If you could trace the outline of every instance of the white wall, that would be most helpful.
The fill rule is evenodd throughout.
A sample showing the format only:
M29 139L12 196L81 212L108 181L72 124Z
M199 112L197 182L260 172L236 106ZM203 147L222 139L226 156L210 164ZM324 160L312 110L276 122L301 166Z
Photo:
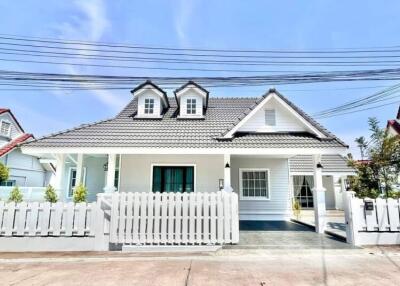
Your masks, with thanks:
M224 175L224 164L223 155L122 155L121 162L120 191L125 192L151 192L151 165L159 163L164 164L195 164L195 191L200 192L211 192L219 190L219 179L223 179Z
M28 155L24 154L18 149L14 149L13 151L3 156L1 161L9 168L10 172L9 180L16 180L16 185L23 187L39 187L46 186L51 175L49 172L44 169L40 163L38 158Z
M242 156L241 157L231 156L231 180L234 191L239 193L239 168L265 168L270 170L270 200L239 200L239 214L241 220L287 220L291 214L291 209L289 180L288 159L282 159L246 157Z
M193 90L188 89L184 94L183 94L179 97L180 99L180 116L185 117L202 116L203 114L203 97L198 93ZM189 115L185 112L187 112L187 99L196 99L196 115L190 114Z
M152 90L148 90L141 93L138 97L138 116L141 117L151 117L160 116L161 112L161 100L159 96L153 91ZM154 99L154 113L152 114L146 114L144 113L145 101L146 98L149 98Z
M242 126L240 127L238 131L249 132L300 132L307 131L307 128L293 115L285 108L278 102L273 98L272 98L259 110ZM276 119L276 126L265 126L265 109L275 109Z

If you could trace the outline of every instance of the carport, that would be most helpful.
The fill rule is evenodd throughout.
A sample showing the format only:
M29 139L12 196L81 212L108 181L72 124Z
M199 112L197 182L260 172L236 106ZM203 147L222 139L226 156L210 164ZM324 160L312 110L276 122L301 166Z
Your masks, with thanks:
M223 248L236 249L347 249L352 248L352 246L335 237L325 234L316 233L314 229L304 225L289 221L240 221L240 237L239 244L235 245L227 245Z

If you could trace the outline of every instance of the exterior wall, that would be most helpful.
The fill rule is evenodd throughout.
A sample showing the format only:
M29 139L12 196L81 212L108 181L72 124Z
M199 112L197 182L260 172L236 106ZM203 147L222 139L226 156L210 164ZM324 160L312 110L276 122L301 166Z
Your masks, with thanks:
M160 116L161 114L161 101L160 97L151 90L147 90L138 96L138 116L141 117L153 117ZM146 98L149 98L154 99L154 113L149 115L144 113L145 101Z
M90 157L84 156L83 164L84 172L85 185L87 188L87 202L91 202L96 201L96 197L98 193L102 193L105 186L105 181L106 173L104 170L104 165L107 161L107 157ZM66 164L64 175L63 186L64 184L63 193L63 201L70 201L73 199L68 196L69 181L71 168L76 168L76 164Z
M307 131L306 127L297 119L285 108L279 103L272 99L265 104L265 106L255 113L244 125L240 127L238 131L249 132L298 132ZM276 126L265 126L265 109L275 109L276 119Z
M176 165L193 164L195 165L195 192L214 192L219 190L219 179L224 179L224 164L223 155L138 155L121 155L120 186L120 191L125 192L151 192L152 170L152 164Z
M245 220L285 220L289 218L291 214L291 204L290 200L291 196L289 184L289 177L288 160L283 158L267 158L245 157L231 157L231 179L233 190L240 195L239 178L239 168L265 168L270 170L270 200L239 200L239 211L240 219Z
M187 90L184 94L180 96L180 116L186 117L201 116L203 115L203 97L196 92L192 90ZM196 113L195 115L191 114L189 115L185 112L187 112L187 99L196 99Z
M334 209L336 208L335 197L335 190L334 186L333 177L331 176L323 176L323 185L326 190L325 199L325 200L326 209Z
M16 180L16 185L23 187L40 187L45 186L48 184L52 174L52 172L46 171L39 162L38 158L28 155L21 153L20 149L16 149L2 157L1 160L10 170L10 180Z

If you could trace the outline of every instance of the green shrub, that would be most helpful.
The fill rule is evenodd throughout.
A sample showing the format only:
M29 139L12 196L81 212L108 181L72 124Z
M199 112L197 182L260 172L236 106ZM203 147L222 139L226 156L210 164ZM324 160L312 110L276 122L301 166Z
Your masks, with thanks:
M73 201L76 203L86 202L87 190L87 189L81 182L79 185L75 187L73 197Z
M387 196L388 198L399 199L400 197L400 191L399 191L392 190L388 192Z
M0 162L0 183L8 180L9 176L9 170L4 164Z
M381 194L378 190L374 189L361 189L356 192L356 197L361 198L369 198L374 199L378 198Z
M44 199L48 202L55 203L59 200L58 199L55 189L50 185L49 185L46 187Z
M18 186L15 186L11 192L9 197L8 201L11 202L19 203L23 201L23 195Z

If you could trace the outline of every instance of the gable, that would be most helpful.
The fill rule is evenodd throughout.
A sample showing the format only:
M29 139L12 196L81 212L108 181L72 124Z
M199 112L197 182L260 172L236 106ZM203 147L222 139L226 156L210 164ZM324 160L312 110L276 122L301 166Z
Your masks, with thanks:
M250 108L239 117L238 120L233 127L224 133L224 138L230 138L244 126L247 132L273 133L274 132L302 132L306 131L320 138L326 138L328 132L321 131L321 126L319 125L293 104L273 89L269 89L271 90L259 100ZM265 125L265 110L269 109L275 107L278 109L281 122L274 127ZM261 119L261 114L264 117Z
M11 125L10 137L8 138L1 138L4 136L0 136L0 146L5 144L5 143L9 142L10 139L12 139L16 138L24 133L18 123L11 114L10 112L5 112L1 114L0 115L0 124L2 120L3 121L9 122Z
M313 132L304 123L294 116L292 112L288 108L284 106L274 98L271 98L241 126L238 130L238 132ZM275 125L266 125L266 110L270 111L274 111L275 115Z

